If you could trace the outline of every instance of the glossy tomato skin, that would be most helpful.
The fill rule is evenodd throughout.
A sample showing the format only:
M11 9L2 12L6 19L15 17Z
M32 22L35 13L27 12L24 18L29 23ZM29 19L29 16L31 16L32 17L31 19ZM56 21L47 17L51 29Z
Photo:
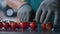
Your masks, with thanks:
M50 31L53 27L53 24L50 22L49 21L46 25L46 29Z
M9 29L10 28L10 24L6 22L4 24L4 29Z
M1 21L0 24L0 30L3 26L3 23Z
M41 26L42 30L46 30L46 24L42 23Z
M17 23L16 22L12 22L11 25L11 29L13 29L13 30L17 28Z
M26 31L29 27L29 23L27 22L23 22L21 23L20 24L21 28L24 30L25 29Z
M36 30L37 28L37 23L36 22L32 22L30 23L30 27L32 30Z

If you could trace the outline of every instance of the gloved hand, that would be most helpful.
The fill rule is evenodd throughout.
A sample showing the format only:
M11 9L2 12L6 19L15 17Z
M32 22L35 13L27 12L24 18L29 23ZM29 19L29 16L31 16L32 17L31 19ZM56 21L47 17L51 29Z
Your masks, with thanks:
M33 19L35 15L35 14L32 8L27 4L23 5L18 11L17 15L20 19L20 22L28 22L33 21Z
M34 12L31 6L26 3L25 1L19 0L6 0L8 6L15 10L16 12L17 10L17 15L20 20L20 22L27 22L32 21L35 15L34 16Z
M50 19L52 15L53 14L55 18L54 17L54 21L53 25L57 25L58 21L58 10L59 4L58 0L44 0L40 5L37 11L36 16L36 20L37 22L40 21L40 23L46 23L44 24L48 23L48 22Z

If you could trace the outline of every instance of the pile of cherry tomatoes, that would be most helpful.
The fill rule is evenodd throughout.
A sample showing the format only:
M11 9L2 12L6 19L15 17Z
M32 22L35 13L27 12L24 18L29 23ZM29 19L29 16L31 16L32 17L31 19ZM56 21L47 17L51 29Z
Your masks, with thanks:
M37 30L38 25L37 27L38 24L34 21L29 23L27 22L20 22L22 23L18 22L0 22L0 29L4 29L5 30L9 29L12 30L19 29L28 30L26 29L31 28L31 30ZM50 30L53 28L53 23L52 25L49 21L47 24L42 23L41 26L42 30L47 30L45 29Z
M20 22L22 23L18 22L0 22L0 29L4 29L5 30L10 29L11 30L20 29L27 30L29 28L33 29L31 30L36 30L37 28L37 23L33 21L33 22L30 23L26 22Z
M53 24L50 22L46 23L48 24L42 23L41 26L42 30L46 30L51 31L53 28Z

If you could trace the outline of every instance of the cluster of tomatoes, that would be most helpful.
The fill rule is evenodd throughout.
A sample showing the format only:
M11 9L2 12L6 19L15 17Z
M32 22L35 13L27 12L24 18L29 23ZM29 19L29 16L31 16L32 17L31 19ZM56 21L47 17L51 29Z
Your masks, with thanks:
M5 30L9 29L13 30L18 29L28 30L26 29L31 28L32 30L36 30L37 29L37 25L36 22L30 22L32 23L24 22L20 22L22 23L16 22L0 22L0 29L4 28Z
M31 28L31 30L36 30L37 28L37 23L34 21L29 23L27 22L20 22L22 23L18 22L0 22L0 29L4 28L5 30L9 29L13 30L18 29L28 30L26 29ZM47 24L42 23L41 26L42 30L47 30L45 29L50 30L53 28L53 23L52 25L49 21Z
M53 24L50 22L46 23L48 24L42 23L41 26L42 30L46 30L51 31L53 27Z

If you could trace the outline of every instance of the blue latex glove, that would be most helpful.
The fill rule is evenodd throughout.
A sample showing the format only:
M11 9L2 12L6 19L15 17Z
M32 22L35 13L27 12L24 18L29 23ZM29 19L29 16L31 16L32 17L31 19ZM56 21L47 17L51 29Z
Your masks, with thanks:
M19 16L20 20L20 22L28 22L33 21L33 19L35 16L35 14L31 6L27 4L25 4L21 7L20 8L18 11L17 16Z
M55 18L54 17L54 21L53 25L57 25L58 21L58 10L59 4L59 0L44 0L40 5L37 11L36 15L36 19L37 23L39 21L42 23L46 23L44 24L48 23L48 22L50 19L52 15L53 14Z

